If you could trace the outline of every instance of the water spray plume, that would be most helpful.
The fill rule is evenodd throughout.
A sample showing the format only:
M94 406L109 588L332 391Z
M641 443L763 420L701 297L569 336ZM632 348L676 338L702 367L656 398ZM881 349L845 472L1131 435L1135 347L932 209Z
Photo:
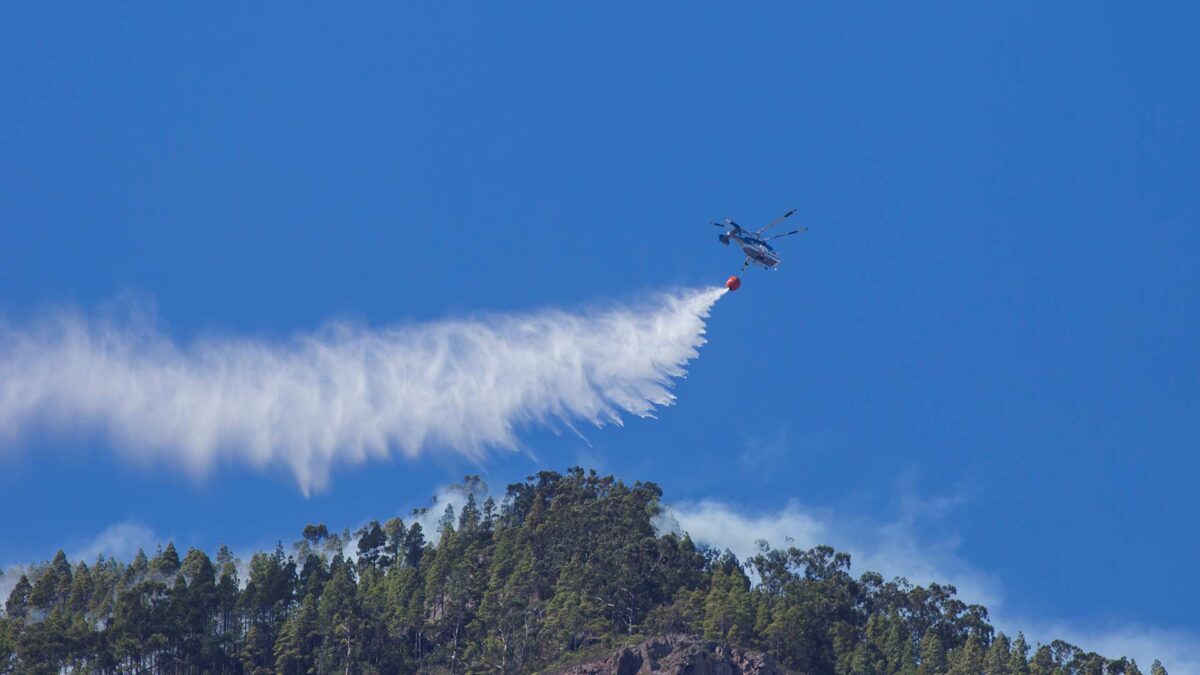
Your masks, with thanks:
M56 312L19 327L0 322L0 444L12 448L34 434L99 436L125 457L144 462L176 464L201 477L221 462L290 469L304 493L327 486L331 467L401 454L411 457L438 450L480 459L491 448L517 449L517 430L532 425L621 423L622 415L651 416L656 408L673 404L672 385L704 343L705 319L726 288L714 287L663 294L643 303L575 313L556 310L432 322L377 329L339 323L282 341L237 337L206 337L181 344L143 319L101 320L73 312Z

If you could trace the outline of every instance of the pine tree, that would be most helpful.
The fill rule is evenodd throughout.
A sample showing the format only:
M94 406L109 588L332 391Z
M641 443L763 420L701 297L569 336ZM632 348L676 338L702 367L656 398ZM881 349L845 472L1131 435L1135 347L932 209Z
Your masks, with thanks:
M576 556L561 572L552 598L546 606L544 631L555 651L574 651L590 643L605 631L606 624L604 617L604 609L587 590L583 562Z
M259 626L251 625L246 632L242 649L239 655L243 671L249 675L272 675L272 670L271 666L273 662L270 649L270 641L264 635Z
M6 673L11 672L11 664L16 660L16 644L15 635L18 631L19 620L11 618L0 618L0 672Z
M1056 663L1052 653L1051 647L1047 645L1041 645L1035 652L1033 657L1029 663L1029 670L1032 675L1053 675L1057 669Z
M309 543L311 548L319 548L321 542L329 536L329 531L327 527L323 522L318 524L309 524L305 526L302 532L303 539Z
M276 670L281 675L303 675L313 671L315 664L315 655L319 649L320 633L317 621L318 610L316 596L310 594L305 597L297 611L292 614L284 624L274 648Z
M68 596L67 607L73 614L82 614L87 612L92 599L94 584L92 573L86 563L81 562L76 565Z
M373 567L378 566L387 566L391 563L386 553L387 537L378 521L372 521L361 531L357 547L359 564Z
M942 641L931 627L926 632L921 641L920 652L920 662L918 671L920 675L945 675L948 671L947 656Z
M496 501L490 496L484 501L483 516L481 523L481 527L485 530L490 532L495 528L495 520L497 516Z
M474 493L469 493L458 520L458 529L461 531L473 531L478 529L481 516L475 497Z
M33 585L32 592L29 597L29 603L35 609L47 613L56 608L65 608L69 596L73 576L71 568L63 551L60 549L49 564L44 569L41 575Z
M236 610L239 603L239 578L236 559L228 547L223 543L218 552L217 559L220 571L217 583L217 600L216 623L214 640L222 663L231 662L236 658L237 651L235 644L239 637L240 627L236 614Z
M1016 639L1013 642L1010 649L1010 658L1008 670L1010 675L1030 675L1028 660L1029 647L1022 632L1018 632Z
M393 564L398 564L402 562L405 549L405 542L407 535L407 529L403 520L397 517L394 517L387 520L383 525L383 531L387 540L385 547L388 556Z
M132 585L141 581L149 571L149 560L143 549L139 548L126 571L127 580L125 585Z
M873 642L864 640L860 642L854 650L848 675L886 675L886 659Z
M726 572L718 571L713 574L710 584L710 589L705 604L704 634L707 638L720 640L735 639L741 634L746 634L754 624L754 617L749 594L749 581L739 567Z
M12 619L24 619L28 616L30 605L30 597L32 594L32 587L26 575L22 574L11 592L5 604L5 612L8 617Z
M322 648L318 665L319 672L350 672L354 663L360 617L356 594L355 581L349 565L338 554L331 564L331 576L321 597L318 609L319 622L322 630Z
M985 671L985 656L980 639L975 635L970 635L962 647L956 650L950 661L949 675L982 675Z
M159 551L149 565L150 571L161 578L173 578L176 573L180 568L181 563L177 552L172 542L168 542L166 548Z
M892 674L905 675L916 675L917 671L916 657L913 643L910 637L911 634L900 616L893 614L888 617L886 633L884 633L882 650L887 661L887 672Z
M423 555L425 546L425 540L421 526L418 522L414 522L410 528L406 539L405 564L412 568L418 568Z
M985 675L1013 675L1010 670L1012 658L1010 642L1006 635L1000 633L992 642L987 649L985 657Z
M452 504L447 504L438 522L438 534L442 539L449 533L453 533L455 520L455 511Z
M297 593L302 598L310 596L319 597L329 577L328 569L323 558L316 554L310 552L304 560L302 565L297 584Z

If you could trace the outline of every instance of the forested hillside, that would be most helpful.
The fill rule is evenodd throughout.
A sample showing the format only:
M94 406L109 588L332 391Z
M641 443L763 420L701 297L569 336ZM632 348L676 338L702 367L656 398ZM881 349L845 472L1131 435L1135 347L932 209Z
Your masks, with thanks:
M7 599L0 625L0 672L25 673L526 673L658 633L693 634L771 653L781 666L810 675L940 675L1140 675L1137 665L1123 658L1109 659L1059 641L1037 647L994 631L984 607L963 603L949 585L916 586L868 572L852 577L849 557L830 548L766 550L743 562L726 553L698 548L687 536L657 535L652 522L662 493L654 483L626 483L575 468L563 475L548 471L511 486L501 504L469 498L457 514L447 508L436 533L425 533L415 519L372 522L356 533L331 533L325 525L308 525L297 543L256 554L242 567L224 546L214 560L195 548L182 555L170 543L150 557L140 553L132 560L69 561L62 553L21 577ZM1153 675L1166 675L1156 661Z

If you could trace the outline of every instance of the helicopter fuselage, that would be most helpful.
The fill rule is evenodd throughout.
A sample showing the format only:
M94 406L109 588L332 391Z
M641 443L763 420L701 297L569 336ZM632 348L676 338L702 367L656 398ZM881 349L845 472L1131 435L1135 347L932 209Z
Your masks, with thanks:
M729 240L736 241L745 254L748 260L757 264L766 269L772 269L780 263L781 259L771 246L761 239L745 230L738 228L724 234L720 235L720 240L728 245Z

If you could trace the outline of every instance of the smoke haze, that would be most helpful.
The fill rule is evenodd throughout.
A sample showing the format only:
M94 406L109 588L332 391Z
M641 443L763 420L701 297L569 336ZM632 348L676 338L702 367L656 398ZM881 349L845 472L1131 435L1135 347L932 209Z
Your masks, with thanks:
M97 434L128 458L176 463L200 476L224 460L256 467L287 466L305 493L326 486L333 465L388 457L397 451L413 458L429 450L448 451L479 459L489 448L517 448L516 430L524 425L621 423L621 415L651 416L655 408L673 403L671 387L704 342L705 319L725 288L704 288L661 295L643 304L574 313L552 310L373 329L341 324L284 341L210 336L181 345L143 319L103 320L71 312L54 313L21 325L0 324L0 443L11 447L34 434Z

